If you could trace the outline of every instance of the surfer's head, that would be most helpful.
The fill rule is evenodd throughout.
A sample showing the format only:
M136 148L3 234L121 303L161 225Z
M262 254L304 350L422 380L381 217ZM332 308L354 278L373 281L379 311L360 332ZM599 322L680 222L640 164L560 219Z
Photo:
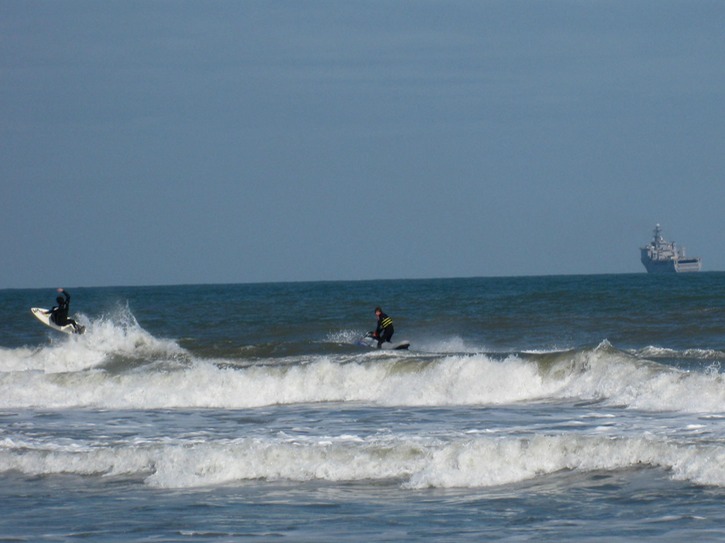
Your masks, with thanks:
M59 295L56 299L57 303L62 304L64 302L64 298L60 296Z
M383 312L382 311L382 310L379 306L375 308L375 313L376 315Z

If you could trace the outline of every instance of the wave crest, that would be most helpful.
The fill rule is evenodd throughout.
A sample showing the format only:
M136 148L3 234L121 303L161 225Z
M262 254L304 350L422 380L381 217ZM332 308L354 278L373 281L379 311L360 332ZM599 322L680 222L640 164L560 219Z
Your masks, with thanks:
M312 438L284 436L277 438L243 438L227 440L171 443L160 441L121 445L96 446L80 443L51 447L0 441L0 472L14 470L32 476L66 473L85 475L142 477L148 485L161 488L189 488L231 484L249 480L332 481L361 481L396 482L405 488L482 488L523 482L567 471L589 472L655 468L667 471L673 479L720 487L725 486L725 448L712 444L689 445L654 437L612 437L568 434L497 438L493 437L458 438L451 441L394 436L362 438L348 435Z
M169 408L244 408L283 404L331 402L355 402L391 406L499 405L526 402L595 402L650 411L723 412L725 403L724 377L715 362L700 371L686 371L640 358L604 343L595 348L554 353L494 355L482 354L438 354L369 352L297 355L256 362L247 359L229 360L200 359L191 355L172 341L154 338L132 321L120 324L112 320L99 320L87 336L71 337L62 342L35 350L21 349L0 352L0 360L9 358L0 374L0 407L85 407L142 409Z
M0 348L0 372L36 371L46 373L57 373L76 372L111 364L121 359L129 360L150 361L161 359L173 359L185 356L186 352L175 341L156 338L141 327L128 307L120 307L111 313L91 320L81 314L78 319L86 325L86 332L82 335L68 335L52 333L49 345L35 348L26 347L12 349Z

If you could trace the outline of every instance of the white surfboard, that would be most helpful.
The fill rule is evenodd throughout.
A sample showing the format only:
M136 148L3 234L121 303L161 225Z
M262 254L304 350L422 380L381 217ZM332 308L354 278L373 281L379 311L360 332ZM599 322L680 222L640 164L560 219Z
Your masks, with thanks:
M79 326L79 331L76 331L72 324L68 324L60 326L53 322L50 318L50 310L47 309L34 307L30 310L38 320L48 327L61 332L69 334L77 333L82 334L85 329L83 326Z

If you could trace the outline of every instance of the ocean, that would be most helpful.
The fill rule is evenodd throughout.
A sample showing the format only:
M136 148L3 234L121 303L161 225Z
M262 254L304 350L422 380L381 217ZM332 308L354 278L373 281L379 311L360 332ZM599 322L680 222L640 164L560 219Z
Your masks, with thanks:
M31 315L30 307L54 305L55 289L0 290L0 541L188 542L231 541L356 542L431 541L725 541L725 393L725 273L658 276L644 274L100 288L70 288L72 313L88 330L83 336L68 336L46 328ZM395 340L410 340L410 351L380 351L359 346L356 341L375 326L374 306L379 305L395 320Z

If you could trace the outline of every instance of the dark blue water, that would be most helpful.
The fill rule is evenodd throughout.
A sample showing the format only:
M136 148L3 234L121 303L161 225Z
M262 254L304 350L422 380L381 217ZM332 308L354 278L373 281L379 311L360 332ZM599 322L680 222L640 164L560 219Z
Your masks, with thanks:
M54 289L0 291L3 323L0 350L0 534L6 540L181 541L285 540L304 541L473 541L490 540L601 541L642 539L715 541L725 538L721 507L725 491L725 396L721 365L725 357L725 273L664 276L637 275L499 278L115 288L71 288L72 310L88 330L84 336L65 336L41 326L28 308L53 304ZM395 319L395 340L410 339L411 351L376 351L357 346L356 339L374 327L374 306L380 305Z

